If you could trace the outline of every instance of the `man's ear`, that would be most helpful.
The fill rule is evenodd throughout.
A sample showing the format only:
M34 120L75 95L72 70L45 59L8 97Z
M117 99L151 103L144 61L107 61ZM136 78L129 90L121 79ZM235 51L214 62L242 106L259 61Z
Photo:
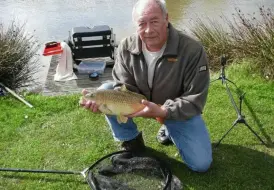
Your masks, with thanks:
M168 27L169 20L169 16L167 12L166 17L166 27Z

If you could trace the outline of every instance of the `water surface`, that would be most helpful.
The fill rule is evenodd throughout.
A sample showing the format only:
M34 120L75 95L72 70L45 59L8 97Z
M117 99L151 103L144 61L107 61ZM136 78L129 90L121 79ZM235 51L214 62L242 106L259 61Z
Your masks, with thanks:
M33 33L39 42L42 43L53 40L63 40L67 38L69 30L73 27L80 26L90 26L106 24L112 27L118 41L129 35L135 31L131 16L131 11L136 0L57 0L0 0L0 20L5 26L9 25L11 21L15 19L17 22L26 23L26 30L31 33ZM230 18L236 7L240 8L244 12L252 14L254 11L258 12L258 7L264 5L267 7L274 7L274 0L175 0L167 0L167 6L169 13L169 18L172 24L179 29L189 32L188 28L192 20L198 17L204 18L208 17L212 19L220 20L220 15L225 15ZM41 56L41 64L43 67L38 75L40 81L44 81L46 77L50 57L45 57Z

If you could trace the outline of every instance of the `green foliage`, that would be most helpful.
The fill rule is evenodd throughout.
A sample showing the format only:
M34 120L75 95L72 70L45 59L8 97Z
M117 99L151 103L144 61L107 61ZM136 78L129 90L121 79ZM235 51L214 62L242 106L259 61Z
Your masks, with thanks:
M6 167L32 169L65 170L79 171L89 166L103 156L119 149L119 144L113 140L110 130L102 114L94 114L79 107L78 102L80 95L49 97L30 94L25 97L35 108L29 108L12 96L0 97L0 156L0 168ZM257 138L242 124L238 124L228 135L217 149L213 149L213 166L206 174L201 174L190 171L183 163L175 146L165 146L158 144L155 137L160 126L155 120L136 118L136 122L143 135L147 146L151 147L151 151L167 161L175 174L180 178L184 185L184 189L202 190L237 189L254 189L267 190L274 189L274 183L273 179L274 173L273 167L274 161L273 141L274 133L273 123L274 119L274 97L273 93L274 83L270 81L265 81L260 78L258 72L252 75L248 74L254 69L248 60L240 64L233 64L226 70L227 78L235 82L240 89L246 93L243 108L243 112L249 125L269 144L270 148L261 145ZM12 190L29 189L65 189L90 189L82 177L75 175L70 176L66 175L22 173L0 172L0 189ZM203 114L213 144L218 141L221 137L231 126L237 117L222 82L218 80L210 85L208 100ZM231 85L231 90L238 105L236 89ZM211 76L212 80L218 77L218 73Z
M222 18L222 24L213 20L207 19L208 23L206 25L205 21L199 18L196 20L194 28L192 29L192 33L202 42L207 52L210 62L210 66L213 71L219 68L220 62L219 58L221 54L227 54L231 62L238 59L249 58L253 59L260 71L262 75L268 79L274 79L274 17L273 10L262 7L259 8L259 15L257 18L256 13L250 14L243 14L240 9L236 9L236 14L233 14L233 21L224 16Z
M2 23L0 23L0 81L7 86L12 89L16 89L27 86L34 81L33 75L38 71L39 67L37 63L39 58L36 56L39 46L32 35L26 33L24 25L20 25L13 22L8 26L6 30Z

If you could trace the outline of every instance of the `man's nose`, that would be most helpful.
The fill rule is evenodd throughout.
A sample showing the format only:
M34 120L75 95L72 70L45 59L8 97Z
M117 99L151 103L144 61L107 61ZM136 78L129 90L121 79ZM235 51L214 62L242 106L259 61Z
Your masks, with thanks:
M151 31L151 24L149 23L147 23L145 31L145 33L150 33Z

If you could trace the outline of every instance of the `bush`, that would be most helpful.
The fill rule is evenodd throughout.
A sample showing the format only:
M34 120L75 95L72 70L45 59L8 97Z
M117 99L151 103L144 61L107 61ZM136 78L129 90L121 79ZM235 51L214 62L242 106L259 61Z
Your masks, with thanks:
M271 9L267 9L263 6L259 8L259 19L257 18L255 13L251 14L243 14L240 9L236 9L236 14L233 14L233 20L230 20L225 17L221 17L224 21L222 25L215 21L209 20L209 24L205 24L201 19L197 19L195 23L195 27L191 29L192 33L202 42L209 56L210 64L211 69L215 70L219 65L219 58L221 54L227 54L230 58L231 61L236 59L251 58L257 65L263 75L268 78L274 79L274 15ZM226 33L224 28L228 28Z
M15 90L24 87L31 85L35 80L32 76L39 70L37 52L39 48L39 44L35 40L33 36L26 33L24 25L18 25L14 22L5 30L4 26L0 22L0 82L1 82L10 88Z

